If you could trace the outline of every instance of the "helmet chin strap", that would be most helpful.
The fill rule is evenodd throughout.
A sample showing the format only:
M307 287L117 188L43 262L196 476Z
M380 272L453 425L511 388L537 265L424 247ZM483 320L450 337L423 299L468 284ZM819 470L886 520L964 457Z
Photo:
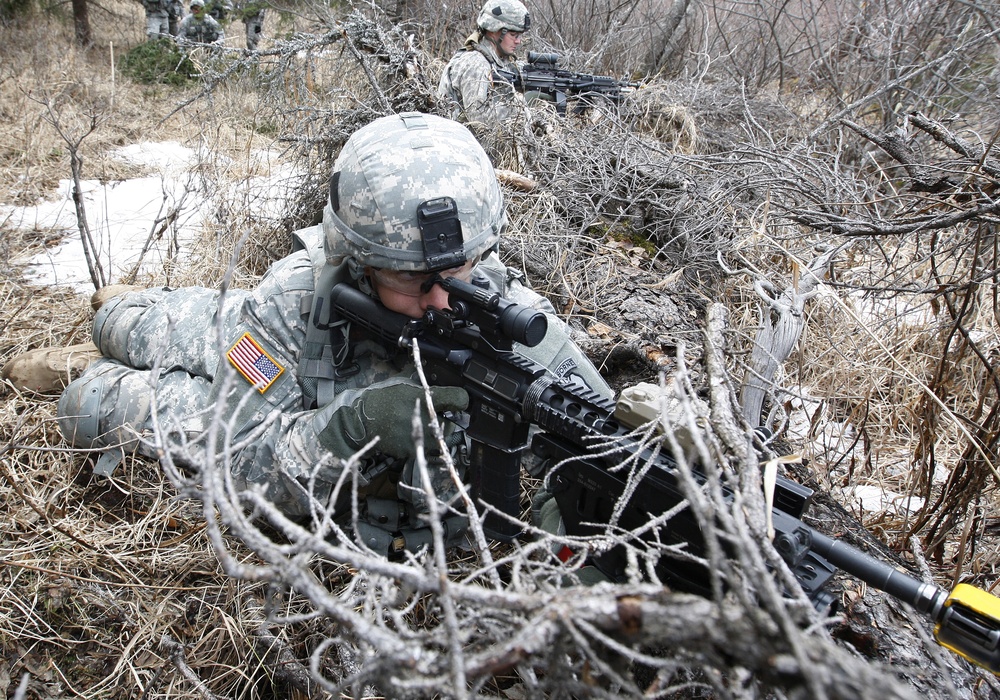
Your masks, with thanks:
M488 37L490 41L493 45L498 56L502 59L508 58L514 56L514 54L505 52L501 48L501 44L504 37L509 31L507 28L503 28L498 31L499 38Z
M351 257L346 259L348 272L352 280L356 282L358 289L363 293L373 298L378 299L379 297L368 276L365 272L365 267L358 262L355 258Z

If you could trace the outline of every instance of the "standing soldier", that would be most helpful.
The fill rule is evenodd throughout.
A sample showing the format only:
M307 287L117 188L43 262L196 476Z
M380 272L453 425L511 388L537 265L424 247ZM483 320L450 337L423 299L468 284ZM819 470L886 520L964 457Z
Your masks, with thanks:
M190 5L191 12L182 20L178 30L178 41L184 43L219 44L224 41L224 31L217 21L207 14L204 0L191 0Z
M530 27L530 16L525 6L518 0L487 0L478 17L476 30L469 36L463 48L454 55L445 68L438 87L438 98L453 102L452 118L467 122L500 122L525 111L524 99L507 80L494 76L496 68L509 72L518 70L515 53L520 46L523 34Z
M170 12L170 0L140 0L144 8L146 17L146 31L148 40L153 40L171 35L169 14Z
M253 51L257 50L263 27L265 13L265 9L267 5L265 0L243 0L237 7L236 11L244 23L246 34L246 49Z
M168 12L169 26L169 31L170 35L175 37L178 35L180 23L185 15L183 3L179 0L169 0L169 8Z
M208 0L206 7L207 13L221 25L219 26L224 26L228 24L229 16L233 10L233 6L231 0Z

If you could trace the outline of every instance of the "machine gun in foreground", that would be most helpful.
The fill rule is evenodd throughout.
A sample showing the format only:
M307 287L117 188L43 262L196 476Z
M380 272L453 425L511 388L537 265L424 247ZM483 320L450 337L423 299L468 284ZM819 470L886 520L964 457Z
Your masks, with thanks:
M646 530L633 544L656 558L655 574L679 590L706 595L711 591L709 572L703 562L707 546L700 525L688 507L680 471L672 456L633 438L630 428L616 417L616 405L573 380L560 380L516 349L514 342L531 347L541 342L547 331L547 317L535 310L511 302L476 285L452 278L436 280L449 292L450 310L429 310L418 320L392 312L350 285L335 285L330 296L337 314L389 346L408 347L417 341L425 374L430 384L464 387L471 400L466 414L459 420L471 441L471 484L473 496L498 512L488 512L483 527L489 537L506 542L520 535L520 459L530 441L532 452L554 464L547 480L558 502L568 536L598 536L614 516L618 532ZM837 568L907 603L934 621L937 641L967 659L1000 674L1000 598L963 583L949 593L806 525L801 519L813 492L798 483L779 477L772 512L775 547L814 604L824 605L830 595L824 587ZM621 546L592 557L593 564L614 581L622 576L627 557ZM678 511L658 527L648 528L649 523L674 508ZM682 557L670 549L682 544ZM531 425L540 429L529 441Z
M601 76L572 72L558 67L559 54L528 52L528 62L515 71L495 69L495 76L510 83L518 90L526 94L534 93L554 102L558 113L566 114L568 97L576 98L578 102L574 112L582 112L597 98L607 99L614 103L619 103L627 93L639 86L638 82L622 81L609 76Z

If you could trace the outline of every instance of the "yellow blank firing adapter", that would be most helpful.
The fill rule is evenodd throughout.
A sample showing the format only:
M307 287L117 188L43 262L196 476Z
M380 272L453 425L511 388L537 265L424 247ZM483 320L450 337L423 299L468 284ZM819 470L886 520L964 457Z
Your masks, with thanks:
M1000 673L1000 599L971 585L959 584L951 592L938 616L934 632L936 640L942 645L974 663L996 673Z

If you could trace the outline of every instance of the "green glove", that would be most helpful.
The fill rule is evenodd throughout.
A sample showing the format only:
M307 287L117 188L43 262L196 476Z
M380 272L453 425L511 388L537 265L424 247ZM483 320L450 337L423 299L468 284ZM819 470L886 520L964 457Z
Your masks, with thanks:
M412 420L416 402L420 400L421 420L425 428L424 444L428 445L432 439L423 388L409 379L395 378L374 384L362 390L348 403L336 409L326 426L319 433L319 439L324 448L341 458L348 458L377 436L381 438L374 449L395 458L407 458L416 456L412 436ZM430 388L434 408L438 413L465 410L469 403L468 393L460 387L435 386Z

